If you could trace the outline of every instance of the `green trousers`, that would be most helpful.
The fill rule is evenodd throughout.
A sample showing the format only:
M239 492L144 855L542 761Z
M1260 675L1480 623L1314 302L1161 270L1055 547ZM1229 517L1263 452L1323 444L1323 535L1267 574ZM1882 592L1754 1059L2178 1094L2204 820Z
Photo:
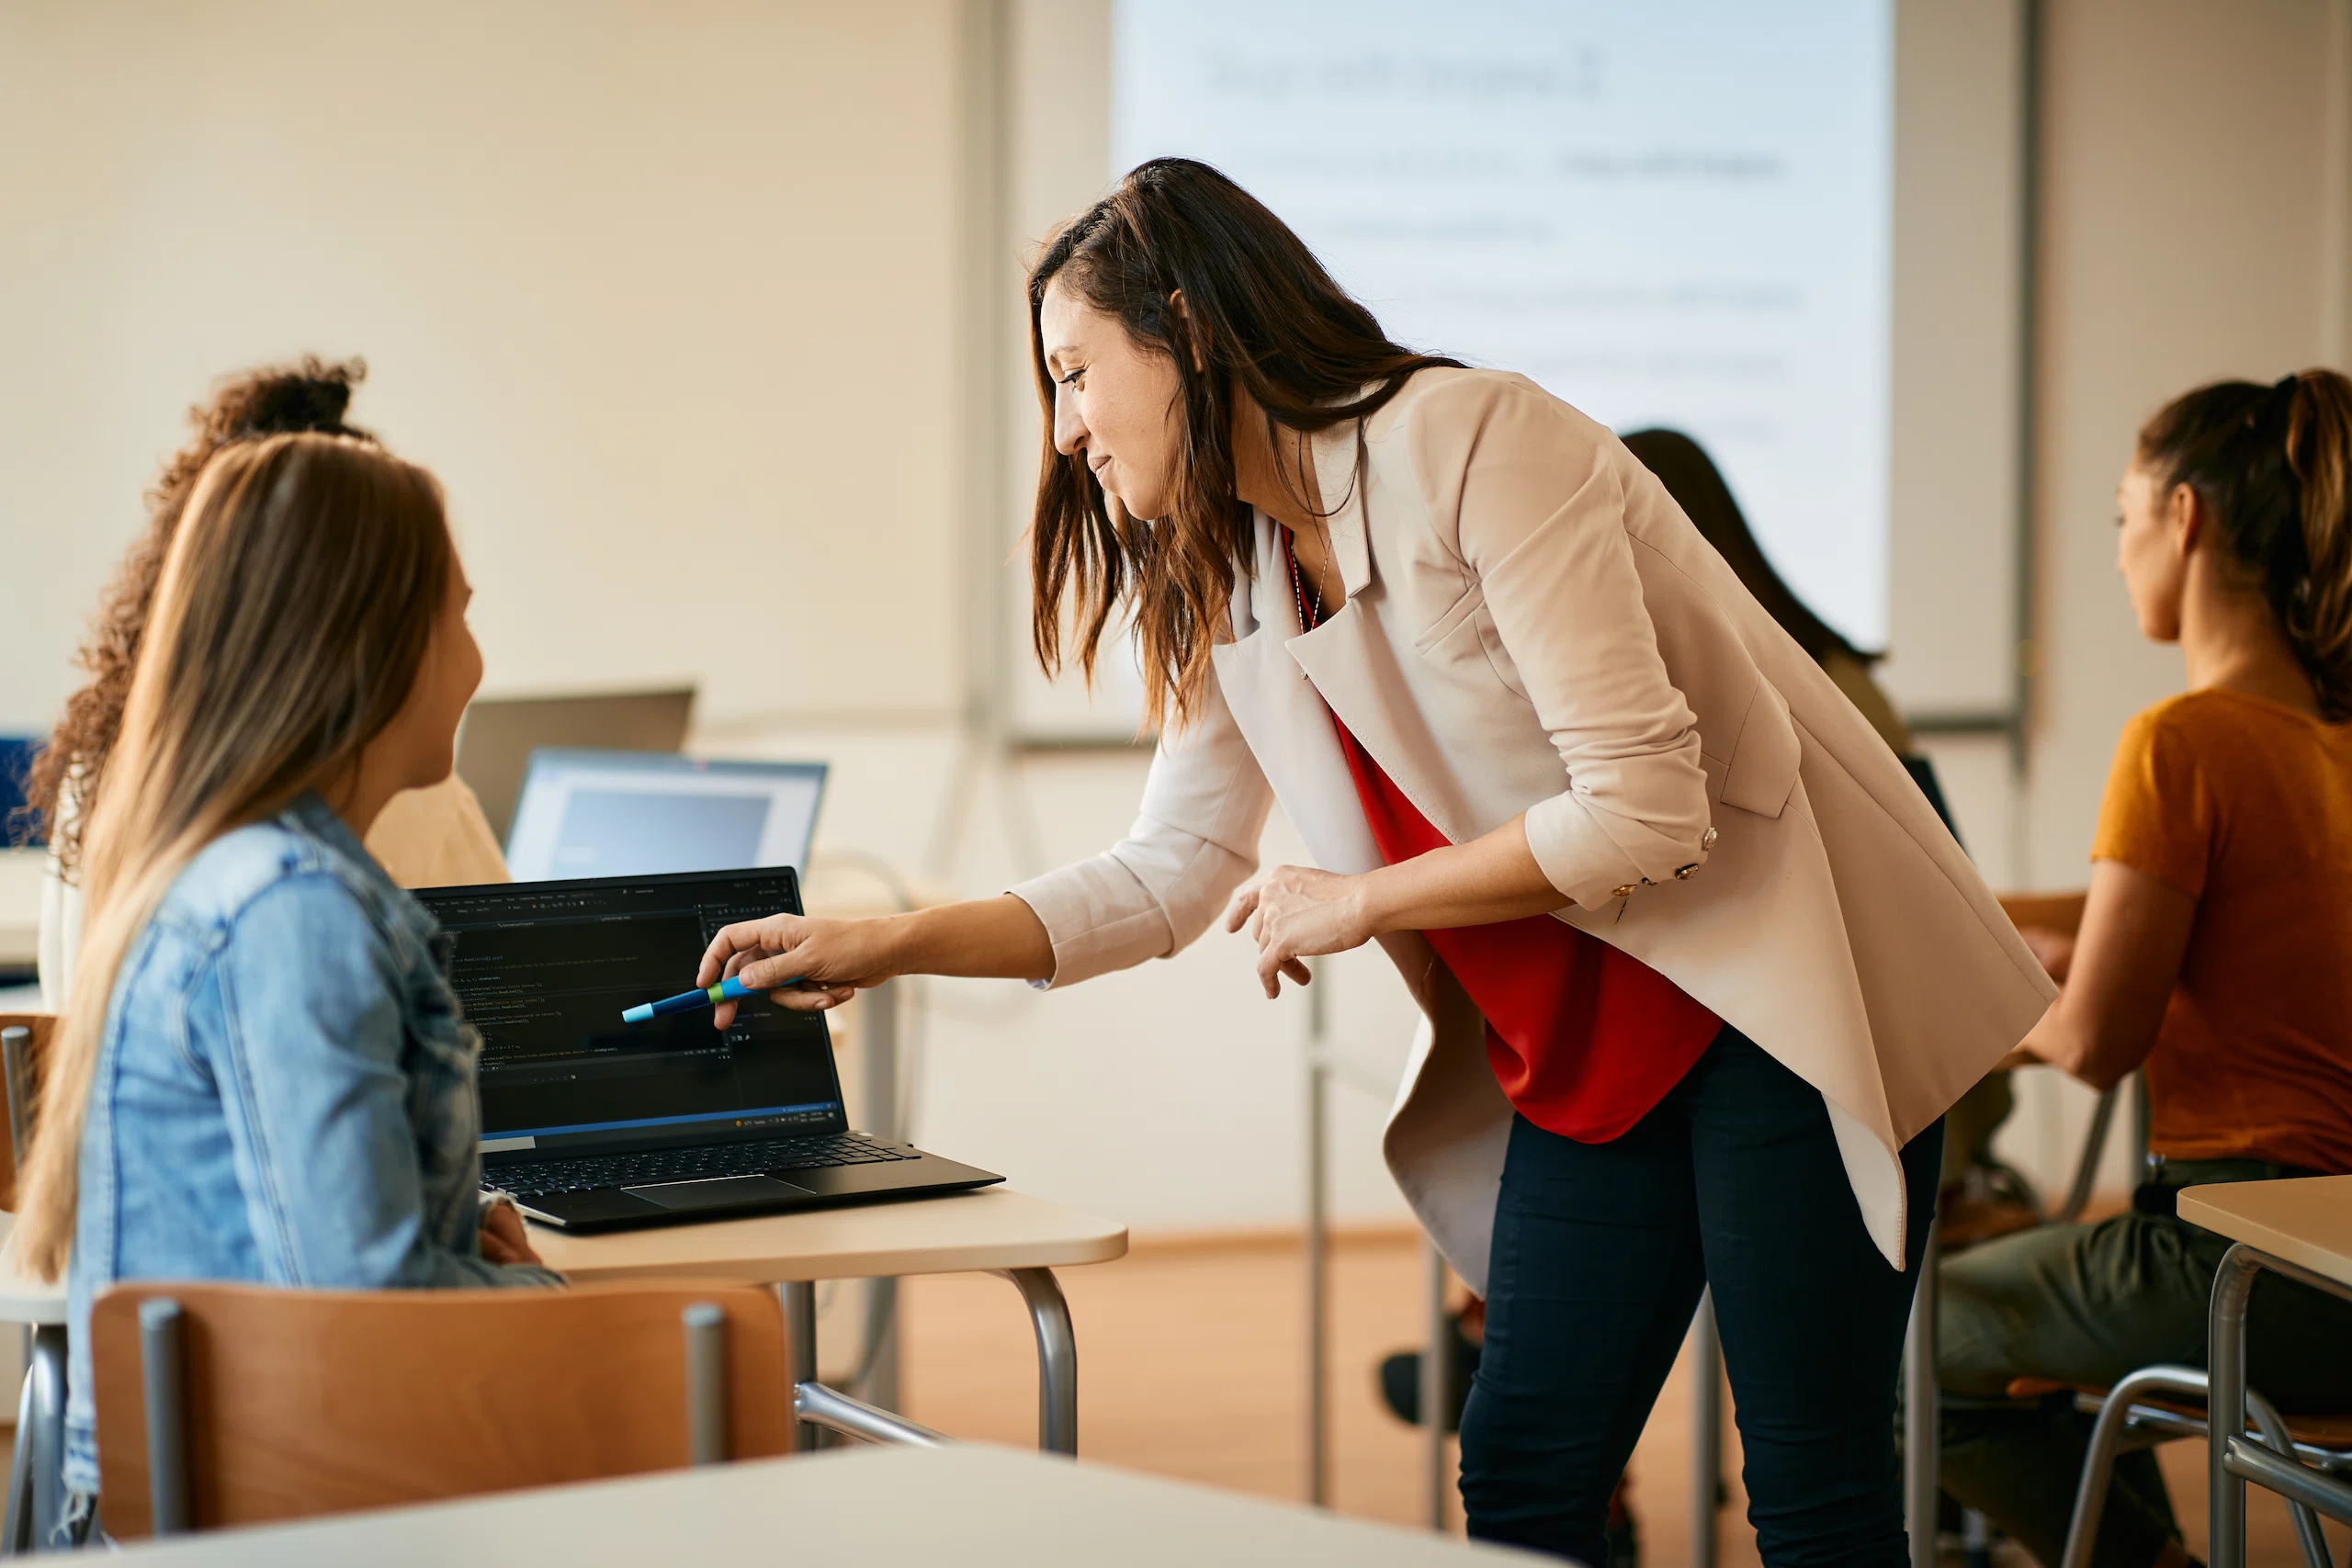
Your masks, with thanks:
M1985 1243L1942 1263L1939 1298L1938 1356L1942 1402L1940 1462L1943 1489L1984 1515L2046 1565L2060 1561L2092 1425L2064 1393L2031 1402L2007 1398L2009 1381L2026 1377L2104 1387L2153 1361L2206 1365L2206 1309L2227 1240L2167 1215L2135 1212L2094 1224L2042 1227ZM2249 1311L2249 1382L2286 1413L2352 1413L2352 1303L2267 1273L2256 1285ZM2120 1456L2094 1553L2098 1568L2145 1568L2179 1532L2152 1451ZM2168 1162L2161 1180L2168 1187L2274 1178L2281 1169L2255 1161Z

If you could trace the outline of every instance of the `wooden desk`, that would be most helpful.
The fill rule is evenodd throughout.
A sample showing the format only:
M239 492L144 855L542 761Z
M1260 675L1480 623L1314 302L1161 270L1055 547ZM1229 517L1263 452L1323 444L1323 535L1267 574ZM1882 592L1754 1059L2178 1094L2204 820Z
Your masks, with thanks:
M684 1277L759 1284L1068 1266L1112 1260L1127 1251L1127 1229L1117 1224L999 1186L915 1201L876 1203L592 1235L574 1235L532 1225L532 1243L548 1266L580 1281Z
M2190 1187L2179 1191L2178 1214L2183 1219L2352 1289L2352 1175Z
M804 1446L814 1446L816 1425L877 1441L936 1442L939 1436L831 1389L817 1380L815 1280L891 1277L982 1270L1006 1278L1020 1291L1031 1314L1039 1357L1039 1446L1063 1454L1076 1453L1076 1348L1068 1310L1052 1268L1116 1259L1127 1250L1127 1230L1114 1223L999 1187L916 1201L872 1204L582 1237L533 1225L532 1242L548 1265L580 1281L686 1278L777 1285L787 1311Z
M2210 1424L2216 1439L2209 1442L2210 1560L2214 1568L2245 1568L2245 1483L2248 1479L2340 1521L2352 1522L2352 1488L2247 1437L2245 1312L2255 1277L2266 1269L2352 1300L2352 1175L2189 1187L2179 1191L2178 1217L2233 1241L2216 1276L2209 1315Z
M0 847L0 970L31 969L37 959L41 886L47 865L46 850Z
M686 1562L710 1565L838 1561L870 1568L1198 1568L1198 1564L1346 1563L1361 1568L1539 1562L1530 1555L1110 1469L973 1446L928 1451L870 1450L731 1465L201 1536L132 1547L126 1554L157 1568L300 1568L331 1562L344 1568L503 1568L544 1562L568 1568L640 1568L647 1562Z

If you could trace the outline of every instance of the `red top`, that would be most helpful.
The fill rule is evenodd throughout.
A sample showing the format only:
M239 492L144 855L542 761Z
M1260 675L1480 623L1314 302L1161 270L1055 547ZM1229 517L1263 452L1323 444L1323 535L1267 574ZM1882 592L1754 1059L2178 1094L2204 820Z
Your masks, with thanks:
M1661 1101L1698 1060L1722 1027L1719 1020L1665 976L1609 944L1546 914L1487 925L1427 931L1423 934L1485 1018L1489 1064L1514 1109L1544 1130L1585 1143L1604 1143L1623 1134ZM1384 861L1392 864L1444 847L1450 842L1392 781L1334 714L1332 720L1371 830ZM1302 626L1320 621L1298 582Z

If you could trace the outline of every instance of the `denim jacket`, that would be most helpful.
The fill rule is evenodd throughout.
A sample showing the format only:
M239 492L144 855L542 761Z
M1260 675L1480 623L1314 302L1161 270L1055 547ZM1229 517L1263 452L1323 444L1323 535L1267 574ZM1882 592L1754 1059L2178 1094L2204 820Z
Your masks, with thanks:
M493 1265L479 1255L478 1032L465 1021L438 962L445 940L430 915L391 882L322 799L307 794L272 819L229 833L204 849L181 874L128 953L112 991L80 1145L78 1224L69 1268L70 1354L65 1480L77 1492L98 1487L88 1328L92 1302L118 1280L217 1280L320 1288L539 1285L560 1282L547 1269Z

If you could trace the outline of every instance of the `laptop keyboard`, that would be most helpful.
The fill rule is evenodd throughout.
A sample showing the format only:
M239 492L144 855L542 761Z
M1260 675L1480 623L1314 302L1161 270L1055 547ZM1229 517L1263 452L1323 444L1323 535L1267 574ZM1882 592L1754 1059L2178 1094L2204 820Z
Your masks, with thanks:
M659 1182L906 1160L921 1157L915 1151L877 1143L860 1134L851 1133L786 1139L736 1143L504 1166L485 1170L483 1185L526 1198Z

